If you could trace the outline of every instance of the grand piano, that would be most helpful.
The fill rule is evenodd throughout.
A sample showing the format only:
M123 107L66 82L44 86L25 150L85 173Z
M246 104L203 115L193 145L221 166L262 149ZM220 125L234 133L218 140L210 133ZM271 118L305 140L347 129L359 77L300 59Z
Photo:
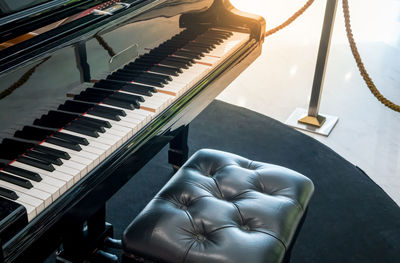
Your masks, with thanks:
M57 249L64 262L83 262L104 246L104 238L112 236L112 226L105 221L105 202L159 151L169 143L169 162L176 170L186 159L188 154L187 137L190 122L233 80L260 55L265 31L264 18L236 10L228 0L128 0L124 1L52 0L21 1L1 0L0 5L0 234L0 262L40 262Z

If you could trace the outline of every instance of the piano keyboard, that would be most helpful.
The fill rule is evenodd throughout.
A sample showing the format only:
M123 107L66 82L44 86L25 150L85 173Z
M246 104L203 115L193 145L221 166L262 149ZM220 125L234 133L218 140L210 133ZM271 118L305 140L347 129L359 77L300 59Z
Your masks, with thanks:
M24 206L30 221L54 202L58 198L148 123L191 88L240 47L249 40L249 34L218 29L204 29L200 31L185 30L138 58L133 62L110 74L104 79L98 81L58 107L58 110L51 110L40 118L15 133L13 138L4 139L0 146L0 158L10 161L0 163L0 197Z

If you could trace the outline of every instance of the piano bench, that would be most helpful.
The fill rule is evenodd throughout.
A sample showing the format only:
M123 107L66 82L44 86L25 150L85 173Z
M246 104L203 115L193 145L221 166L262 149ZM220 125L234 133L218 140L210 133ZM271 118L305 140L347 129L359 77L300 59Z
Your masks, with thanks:
M291 248L305 216L306 209L314 189L312 181L306 177L292 170L280 166L248 160L237 155L214 150L204 149L195 153L181 168L125 230L123 236L123 262L190 262L249 263L289 262Z

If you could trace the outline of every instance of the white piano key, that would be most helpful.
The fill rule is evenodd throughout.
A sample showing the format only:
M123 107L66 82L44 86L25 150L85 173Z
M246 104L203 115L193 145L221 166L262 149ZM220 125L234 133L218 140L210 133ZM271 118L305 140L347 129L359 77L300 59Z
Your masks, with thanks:
M83 146L81 145L82 150L81 151L77 151L66 148L61 146L53 145L43 142L41 145L66 152L71 156L71 160L75 160L80 163L79 159L76 157L80 157L84 159L89 159L89 161L85 161L88 162L93 161L97 159L101 153L97 148L90 147L90 143L88 146ZM78 135L78 133L71 132L67 130L63 130L63 132L68 133L74 135Z
M58 198L60 196L60 192L58 188L54 186L47 183L46 180L46 176L44 179L42 176L42 180L39 182L38 182L31 180L30 181L34 188L48 193L51 194L54 200ZM11 172L5 171L4 170L1 172L5 173L18 177L26 179L26 178L20 176Z
M48 171L44 171L35 167L15 161L10 165L13 166L18 167L26 170L35 172L39 174L42 178L42 182L47 184L52 185L60 189L60 193L65 192L67 188L70 188L73 184L73 177L68 175L62 174L56 171L52 171L55 173L54 176L51 176L46 173ZM60 176L59 178L56 176Z
M105 118L92 115L90 115L90 117L101 120L108 120L112 126L112 127L107 129L107 132L116 136L117 136L125 141L130 137L133 135L132 128L128 128L131 127L135 124L132 122L128 122L120 120L122 121L109 120Z
M32 184L34 188L48 193L52 195L53 200L56 200L60 195L60 189L50 184L46 183L46 179L45 179L40 182L31 181Z
M110 132L110 130L115 131L119 131L119 132L124 134L125 135L130 132L132 131L133 127L137 125L138 121L130 121L130 119L127 119L121 118L121 120L119 121L107 119L106 118L88 114L86 116L96 119L101 120L107 121L112 125L112 129L109 129Z
M35 207L33 206L20 201L21 200L11 200L22 205L26 208L27 212L28 221L30 222L32 220L37 216L37 213Z
M15 191L17 194L22 193L33 197L43 201L44 202L44 206L47 207L53 202L53 198L50 194L34 188L28 189L8 182L2 181L0 179L0 186L1 186L7 189Z
M44 201L28 195L21 192L18 192L17 195L19 196L17 200L18 201L19 201L32 206L35 208L37 214L38 214L43 211L45 207L44 202Z

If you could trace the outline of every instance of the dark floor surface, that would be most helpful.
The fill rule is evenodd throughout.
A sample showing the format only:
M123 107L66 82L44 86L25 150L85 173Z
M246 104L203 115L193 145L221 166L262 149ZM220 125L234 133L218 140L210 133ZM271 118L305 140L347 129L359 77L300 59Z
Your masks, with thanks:
M315 193L310 204L307 218L293 251L292 263L334 262L391 263L400 262L400 209L382 189L356 167L319 142L272 119L246 109L215 101L191 123L189 134L190 153L202 148L211 148L235 153L254 160L282 165L300 172L312 179L315 185ZM120 191L108 203L108 220L114 224L116 237L121 237L123 230L165 183L172 174L172 169L167 162L167 147L149 163Z

